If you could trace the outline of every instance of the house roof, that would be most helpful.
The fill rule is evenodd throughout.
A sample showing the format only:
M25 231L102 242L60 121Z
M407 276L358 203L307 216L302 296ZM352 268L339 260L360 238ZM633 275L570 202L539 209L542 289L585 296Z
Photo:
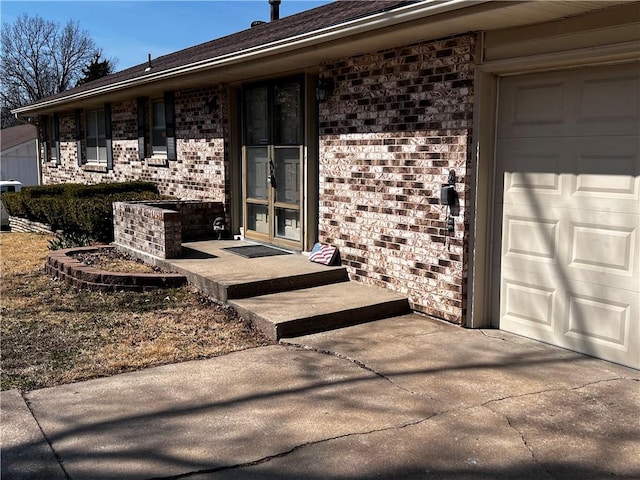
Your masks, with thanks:
M357 1L349 0L340 0L335 2L247 29L239 32L159 57L151 59L152 70L147 71L148 61L140 64L46 98L48 101L69 97L75 94L98 89L102 87L162 73L180 67L231 54L311 32L376 13L387 11L418 1L378 0Z
M71 107L76 108L120 98L160 94L165 89L180 89L198 85L242 81L262 76L316 68L325 60L340 58L368 51L472 31L513 27L564 18L624 3L624 0L611 0L580 2L560 0L554 2L474 0L340 0L329 4L261 25L151 60L152 68L147 69L147 62L38 101L31 105L12 110L21 117L40 114Z
M35 126L28 124L24 124L7 128L0 130L0 147L2 151L4 151L22 144L36 139L37 135L37 130Z
M319 30L334 25L376 13L391 10L417 1L379 0L355 1L342 0L253 27L246 30L162 56L151 60L153 74L174 68L228 55L237 52ZM138 65L79 87L72 91L79 91L91 89L104 85L144 76L148 61ZM71 92L70 90L57 95L62 96Z

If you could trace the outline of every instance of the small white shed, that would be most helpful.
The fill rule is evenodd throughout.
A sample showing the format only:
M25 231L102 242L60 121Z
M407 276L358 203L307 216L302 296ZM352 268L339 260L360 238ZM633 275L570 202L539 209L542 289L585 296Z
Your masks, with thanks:
M38 165L37 146L37 130L35 126L26 124L0 130L0 180L15 180L21 182L23 186L40 185L40 178Z

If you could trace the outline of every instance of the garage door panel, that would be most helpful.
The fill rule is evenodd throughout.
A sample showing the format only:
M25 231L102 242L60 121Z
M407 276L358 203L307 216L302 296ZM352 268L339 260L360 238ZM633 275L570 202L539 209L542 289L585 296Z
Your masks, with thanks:
M616 348L624 346L628 337L631 304L614 302L607 298L598 298L573 294L569 299L569 311L566 335L584 342L590 341ZM597 317L597 322L589 320Z
M566 319L561 325L562 338L558 345L602 358L631 366L640 367L640 347L639 298L637 292L601 286L595 288L589 283L575 282L566 296Z
M558 259L559 220L544 218L530 217L505 213L503 226L502 257L507 264L513 259L517 261L523 260L532 262L557 263Z
M573 152L574 172L568 178L569 185L567 189L577 207L585 209L623 212L640 214L640 140L637 136L593 137L588 139L571 137L567 139L568 149Z
M571 220L569 224L568 245L568 257L565 262L568 279L592 283L596 285L606 285L617 288L634 290L638 293L640 282L640 265L638 237L640 226L640 221L637 215L594 212L584 210L571 212Z
M497 256L501 260L493 266L520 270L524 276L529 272L561 277L567 282L575 281L590 282L596 285L607 285L624 289L637 289L640 282L640 259L638 253L638 219L632 215L608 214L601 213L594 218L592 212L578 212L559 209L548 209L544 212L547 217L543 218L514 214L508 211L523 213L524 209L514 206L505 205L504 221L502 227L502 241L498 243L501 250ZM559 218L553 219L553 214Z
M507 84L500 85L500 96L505 100L499 106L499 127L498 131L499 135L512 138L522 136L526 132L528 136L555 136L557 131L565 122L567 117L565 97L570 90L566 84L566 78L559 76L555 77L543 76L517 77Z
M508 321L503 328L518 334L540 336L551 338L557 328L555 323L560 316L558 310L558 287L555 283L555 279L549 277L543 274L535 274L529 273L523 276L522 272L503 267L503 276L501 286L502 295L500 301L501 317Z
M635 367L640 368L640 189L640 143L638 119L640 115L640 65L627 66L527 75L500 80L499 113L496 154L497 182L494 208L497 216L494 226L494 283L500 286L493 298L494 311L499 311L500 328L543 341ZM551 108L546 114L539 109ZM548 105L557 101L563 105ZM561 113L562 122L555 117Z
M606 70L594 69L568 73L544 73L511 78L500 84L500 97L498 125L498 136L511 138L518 137L548 137L610 135L636 135L640 127L640 69L626 66L611 66Z
M557 301L558 290L552 279L544 275L528 273L524 281L522 272L503 267L503 275L501 289L502 293L501 304L504 318L508 319L528 331L541 330L553 332L555 328L554 319L558 317L556 310L558 308Z
M503 188L497 191L496 202L528 204L533 201L542 206L562 206L568 208L581 208L594 210L633 213L640 213L640 159L638 137L597 137L586 139L579 137L536 139L499 139L497 153L500 162L498 166L502 172Z
M549 138L546 142L541 142L537 139L519 139L504 139L498 142L498 155L504 162L504 170L509 176L505 185L505 190L518 192L523 189L534 188L540 190L540 193L559 194L558 174L560 170L562 139Z
M601 135L605 134L614 135L632 135L637 134L639 128L640 110L640 73L634 72L620 73L619 69L614 68L609 71L589 72L577 79L578 85L576 92L578 96L577 104L576 129L583 135Z
M497 146L498 158L503 163L498 166L503 173L503 189L497 191L496 202L526 202L533 192L550 204L556 203L561 194L560 175L560 168L562 143L562 139L548 139L544 143L534 139L518 139L499 140ZM524 199L518 199L518 195L525 195Z

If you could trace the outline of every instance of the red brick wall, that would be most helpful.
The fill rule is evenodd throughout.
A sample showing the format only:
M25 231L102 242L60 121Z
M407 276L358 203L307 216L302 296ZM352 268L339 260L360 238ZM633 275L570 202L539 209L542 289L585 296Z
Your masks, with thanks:
M151 181L158 184L161 193L184 199L202 199L220 201L228 205L229 200L228 181L229 170L224 150L227 125L226 90L222 87L209 87L175 92L176 131L178 159L161 165L146 159L141 162L138 158L136 99L112 104L112 124L114 167L112 171L97 171L88 166L78 166L76 140L75 112L60 113L61 165L49 161L43 165L43 183L47 184L68 182L91 183L137 180ZM203 114L203 105L213 98L217 100L217 108L210 114Z
M320 240L338 246L352 279L391 289L409 297L414 309L457 323L464 321L467 278L468 220L467 204L471 179L468 169L470 165L475 37L467 35L339 60L322 67L320 76L333 79L335 86L330 99L320 105L320 201L319 224ZM460 204L460 214L454 218L456 231L449 237L446 227L447 209L438 203L441 184L446 183L450 169L455 170Z

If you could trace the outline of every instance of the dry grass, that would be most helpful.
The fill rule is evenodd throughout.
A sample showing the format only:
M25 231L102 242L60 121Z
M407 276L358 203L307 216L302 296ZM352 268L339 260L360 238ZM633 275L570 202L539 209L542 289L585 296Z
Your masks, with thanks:
M1 390L16 388L24 391L145 368L157 365L216 356L269 343L264 337L227 309L212 302L187 287L141 293L126 292L108 293L81 291L48 277L43 271L49 237L35 234L3 233L0 237L0 258L1 272L0 299L2 318L2 367Z

